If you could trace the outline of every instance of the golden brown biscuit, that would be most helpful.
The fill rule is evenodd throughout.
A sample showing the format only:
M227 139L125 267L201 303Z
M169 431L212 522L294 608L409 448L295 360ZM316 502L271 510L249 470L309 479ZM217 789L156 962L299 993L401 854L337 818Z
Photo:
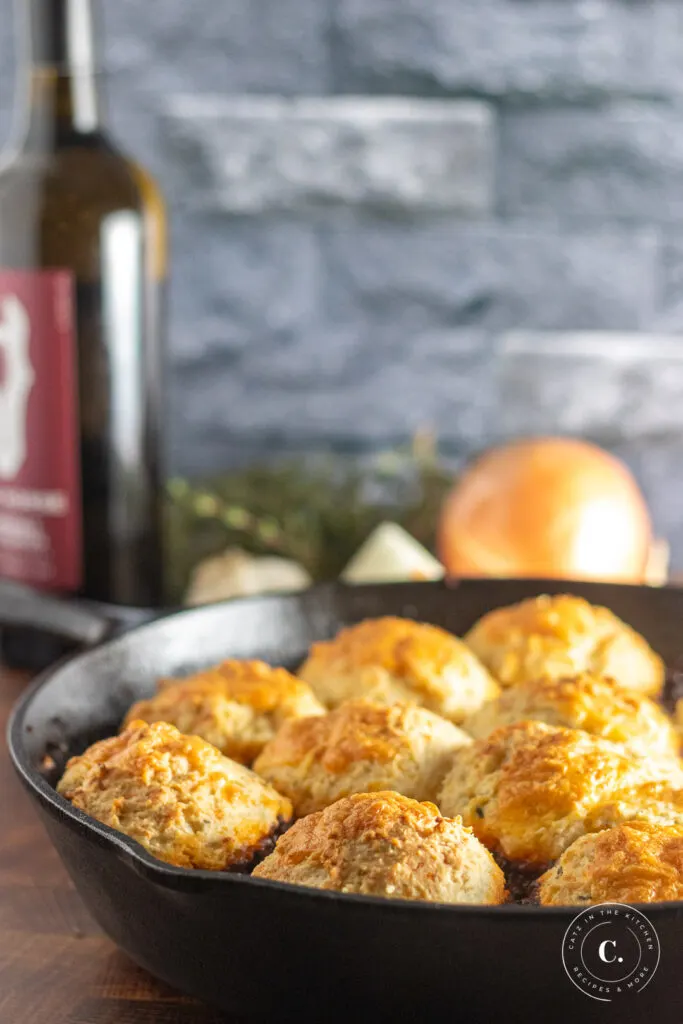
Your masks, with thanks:
M299 671L300 678L307 682L322 702L331 708L348 700L363 698L386 704L414 702L458 724L465 716L499 694L498 686L464 643L443 629L405 619L387 617L363 622L343 630L332 640L314 644L307 659Z
M432 799L450 766L456 750L472 742L468 736L451 723L424 709L413 705L383 705L365 701L349 701L323 717L292 720L285 723L273 741L266 746L254 765L254 770L292 800L297 816L302 816L319 810L352 793L393 790L418 800Z
M465 637L466 642L504 688L529 680L542 677L561 678L585 672L612 678L622 687L655 696L661 692L665 672L663 662L640 635L605 608L593 606L581 598L565 595L553 597L544 595L510 607L498 609L484 616Z
M683 824L683 782L681 778L680 769L664 759L647 763L647 769L655 774L662 772L663 778L639 783L632 788L621 789L594 811L590 818L591 831L613 828L627 821L642 821L654 825L672 825Z
M597 903L616 902L631 904L683 899L683 826L666 826L637 822L628 822L618 827L580 838L565 852L559 860L539 881L539 898L542 905L584 905Z
M183 735L167 723L148 724L140 721L132 722L121 735L95 743L83 754L71 759L57 788L59 793L90 816L138 841L152 855L175 866L219 870L249 863L269 842L291 816L291 803L249 770L226 757L204 740Z
M239 763L250 765L286 719L322 714L326 711L307 685L282 668L274 668L262 662L231 660L185 679L160 680L158 693L149 700L139 702L130 709L124 722L124 727L134 720L142 720L147 722L166 721L174 725L184 734L199 736Z
M545 678L523 682L503 692L497 700L489 702L463 723L463 729L476 738L485 738L497 728L527 720L543 721L547 724L582 730L622 746L634 756L678 757L680 740L672 722L660 706L637 692L624 690L611 680L585 673L576 677L558 680Z
M488 848L512 861L538 868L546 867L580 836L636 818L669 824L683 819L683 773L676 759L637 759L627 756L620 747L581 731L552 727L539 722L524 722L498 729L491 735L458 752L453 768L445 780L437 802L443 814L453 817L459 814Z
M294 884L347 893L447 903L501 904L506 897L503 874L489 853L460 821L443 818L432 803L420 803L393 792L358 794L341 800L322 811L301 819L279 840L274 851L254 872L254 876Z

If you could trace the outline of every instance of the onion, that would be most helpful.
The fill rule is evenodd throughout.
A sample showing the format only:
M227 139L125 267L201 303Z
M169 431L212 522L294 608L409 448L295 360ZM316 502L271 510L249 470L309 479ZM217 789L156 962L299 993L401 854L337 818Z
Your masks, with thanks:
M593 444L566 438L541 438L520 441L493 449L478 460L466 471L445 502L439 525L439 554L450 575L525 577L644 582L652 540L652 526L646 502L632 474L622 462Z

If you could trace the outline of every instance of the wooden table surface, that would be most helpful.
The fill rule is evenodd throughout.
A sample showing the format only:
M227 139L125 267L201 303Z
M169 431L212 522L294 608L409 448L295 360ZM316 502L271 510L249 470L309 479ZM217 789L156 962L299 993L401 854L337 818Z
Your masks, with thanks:
M220 1024L228 1019L170 990L135 966L100 931L86 911L10 766L4 732L11 706L26 684L26 677L0 667L0 1024Z

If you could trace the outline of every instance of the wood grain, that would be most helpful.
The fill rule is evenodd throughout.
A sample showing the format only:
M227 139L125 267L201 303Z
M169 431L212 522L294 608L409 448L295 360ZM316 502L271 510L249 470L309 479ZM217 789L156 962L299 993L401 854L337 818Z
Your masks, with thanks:
M27 683L26 676L0 668L0 1024L224 1024L227 1018L167 988L136 967L103 936L81 902L11 768L5 741L6 724L11 706Z

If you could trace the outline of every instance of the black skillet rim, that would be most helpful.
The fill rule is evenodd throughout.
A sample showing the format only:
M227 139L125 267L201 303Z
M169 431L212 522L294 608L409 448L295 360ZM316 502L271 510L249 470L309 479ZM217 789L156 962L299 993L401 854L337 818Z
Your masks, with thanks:
M418 913L486 916L492 920L540 917L570 922L584 907L543 907L519 904L496 906L433 903L333 892L277 882L237 873L233 874L175 867L153 857L135 840L92 818L63 798L29 763L22 740L24 718L34 698L65 665L96 651L105 651L125 642L131 634L153 629L158 623L200 614L206 608L244 605L261 602L269 597L278 599L302 596L297 593L249 597L217 602L196 608L169 611L85 650L68 655L38 675L13 707L7 726L6 736L11 762L22 783L54 818L64 820L72 831L84 833L99 846L107 848L124 860L140 875L171 890L188 892L205 890L228 885L244 885L314 902L318 901L356 907L379 908L392 913ZM683 901L665 901L656 903L633 904L649 916L660 916L672 911L683 915ZM523 582L543 593L545 588L557 589L558 581L545 579L505 580L491 579L485 581L493 587L498 583ZM309 589L308 594L321 596L346 585L335 583L322 583ZM473 577L453 581L423 582L419 586L455 589ZM626 591L637 593L652 592L651 587L613 584ZM369 591L401 585L385 584L353 588ZM567 585L569 593L576 588L592 589L591 582ZM656 590L681 592L683 588L668 586Z

